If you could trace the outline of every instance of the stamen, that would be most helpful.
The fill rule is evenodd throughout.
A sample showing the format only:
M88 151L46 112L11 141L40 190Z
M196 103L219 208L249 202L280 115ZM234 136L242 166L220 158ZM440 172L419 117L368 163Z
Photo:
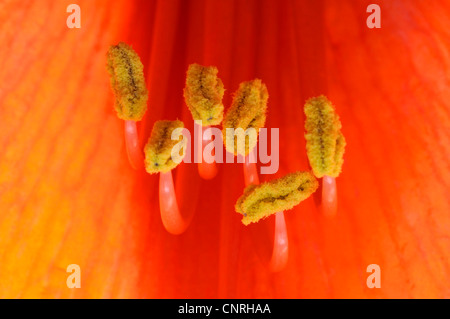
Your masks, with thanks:
M322 200L321 204L324 215L331 216L335 216L337 211L337 194L336 181L334 177L324 176L322 180Z
M246 214L242 220L244 225L257 222L262 219L274 214L277 212L291 209L314 193L318 187L318 182L312 173L308 172L295 172L278 179L258 185L250 185L244 190L244 194L239 198L235 206L236 211L242 214Z
M175 168L181 161L185 154L186 142L181 135L178 140L171 140L172 132L176 129L185 127L182 121L175 121L157 121L154 125L149 139L145 149L145 163L146 171L151 174L160 173L159 190L160 213L163 224L165 228L169 233L177 235L182 233L186 230L190 223L191 219L185 219L181 216L178 205L173 183L173 178L171 170ZM176 162L173 157L174 153L180 155Z
M280 271L284 268L287 263L288 259L288 250L289 246L285 219L283 212L277 212L275 219L275 229L273 250L269 264L269 268L270 268L272 272L276 272Z
M110 75L111 84L115 97L115 108L119 118L125 120L124 126L126 147L130 164L135 169L143 168L143 157L136 126L136 121L140 121L146 112L147 106L148 94L143 73L143 66L137 53L127 44L122 42L115 46L111 46L107 54L107 68Z
M306 146L308 158L314 174L318 178L323 177L322 200L322 209L325 215L335 215L337 208L337 195L335 178L340 174L343 163L343 156L345 149L346 141L341 131L341 123L333 105L324 95L307 100L304 109L306 117L305 126L306 132L305 136L306 140Z
M218 171L215 162L206 163L203 158L203 150L208 141L203 138L203 132L198 122L206 129L211 125L217 125L221 123L223 118L223 113L224 107L222 101L225 90L221 79L217 77L218 69L212 65L208 67L197 64L191 64L188 68L184 93L185 101L193 117L196 126L196 130L200 132L198 138L195 142L199 155L198 171L200 176L204 179L211 179L215 177Z
M203 127L195 122L195 123L196 129L200 134L197 135L198 140L196 141L197 145L201 145L201 147L197 147L198 154L198 158L202 160L198 164L198 172L201 177L206 180L209 180L213 178L217 175L218 171L215 161L214 157L203 158L205 146L211 142L203 136L204 130L208 129L210 126Z
M184 93L185 101L192 114L194 120L200 120L204 126L213 125L217 125L221 123L223 118L223 113L224 107L222 103L222 99L225 91L221 79L217 77L218 69L213 66L202 66L198 64L191 64L188 69Z
M145 147L145 163L146 171L151 174L160 173L160 172L167 173L178 165L181 161L185 154L186 142L181 135L178 140L172 140L171 138L172 132L176 129L184 127L184 123L178 120L174 121L161 120L156 122L155 123L148 141ZM174 162L173 153L179 155L178 160Z
M288 241L287 230L283 211L281 211L276 214L274 229L274 238L272 250L270 254L270 259L266 262L272 272L277 272L283 269L287 263L289 247ZM249 155L245 157L244 166L243 164L245 183L246 187L251 187L259 184L259 179L257 171L255 157L256 159L256 149L254 148ZM254 243L260 243L260 228L255 229L250 227L250 234L252 235ZM243 215L245 219L248 215L244 211Z
M182 217L179 210L176 194L174 189L172 172L170 170L166 173L160 172L159 189L159 193L160 213L163 225L168 232L174 235L178 235L182 233L186 230L190 223L190 219L187 220Z
M254 185L258 185L259 183L259 177L257 172L256 161L256 150L255 148L245 157L244 166L244 175L245 185L246 187L253 184Z
M146 87L143 69L143 65L137 53L126 43L121 42L115 46L111 46L107 54L108 63L107 67L111 80L111 84L115 97L115 107L119 118L125 120L140 121L144 115L147 108L148 92Z
M131 165L134 169L139 169L143 168L144 164L144 159L141 147L140 146L136 123L135 121L124 121L124 127L125 139L126 149L129 161Z
M268 92L265 84L259 78L251 81L241 83L238 90L235 92L232 104L228 110L224 117L223 126L224 143L227 151L236 155L248 155L257 143L258 130L265 125L268 96ZM255 135L249 134L248 138L238 139L232 130L227 130L228 127L234 129L241 128L245 131L250 128L257 130Z

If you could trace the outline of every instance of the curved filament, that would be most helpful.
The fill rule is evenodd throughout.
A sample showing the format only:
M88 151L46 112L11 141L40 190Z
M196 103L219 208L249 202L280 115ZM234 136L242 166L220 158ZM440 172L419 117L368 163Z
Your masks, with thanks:
M276 214L275 219L275 223L273 247L268 264L271 271L273 272L277 272L283 269L287 263L289 247L286 224L285 222L284 213L281 211ZM256 164L256 147L245 158L244 166L243 164L245 184L247 186L251 184L259 184L259 179ZM255 242L259 242L258 241L255 237Z
M245 157L244 166L244 174L245 186L252 185L250 184L255 184L255 185L259 184L259 179L257 171L256 162L256 148L255 148Z
M212 141L211 136L204 136L204 132L209 126L203 127L195 122L197 132L198 132L196 141L197 145L197 153L198 151L197 158L199 159L198 166L198 173L203 179L208 180L214 178L217 174L218 170L215 162L215 158L211 154L207 154L204 157L204 150L206 145Z
M183 219L180 213L178 206L176 195L174 188L172 173L170 170L168 173L160 173L159 188L159 192L160 212L162 221L165 228L169 233L176 235L183 233L186 229L189 224L189 222Z
M327 216L335 216L337 211L337 194L336 181L334 177L324 176L322 180L322 200L321 205L323 214Z
M124 126L125 139L126 149L129 161L131 166L135 169L139 169L143 168L144 164L144 160L143 153L140 147L139 138L138 136L136 122L130 120L126 120Z
M272 272L277 272L281 270L285 267L288 259L288 240L287 233L286 224L283 211L276 214L275 226L274 243L273 250L269 266Z

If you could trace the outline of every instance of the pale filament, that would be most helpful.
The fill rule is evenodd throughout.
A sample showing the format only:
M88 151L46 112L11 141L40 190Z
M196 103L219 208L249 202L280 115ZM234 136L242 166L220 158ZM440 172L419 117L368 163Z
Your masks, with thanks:
M275 228L273 246L271 256L268 262L269 268L272 272L277 272L282 270L287 265L289 247L286 224L285 221L284 214L282 211L275 214ZM259 179L256 164L256 147L245 157L245 161L243 166L244 172L245 185L255 184L255 185L259 184ZM254 242L258 242L257 238Z

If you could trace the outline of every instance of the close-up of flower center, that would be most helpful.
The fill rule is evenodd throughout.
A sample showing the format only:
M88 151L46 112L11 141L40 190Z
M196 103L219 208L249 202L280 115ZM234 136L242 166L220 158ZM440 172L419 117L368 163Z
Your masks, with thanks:
M450 145L450 3L438 0L422 1L392 0L107 0L0 0L1 83L0 96L0 262L0 298L97 299L380 299L449 298L450 261ZM205 306L209 313L248 313L248 305L225 303L216 309ZM259 305L261 312L277 313L272 304ZM191 313L188 303L182 303L179 313Z

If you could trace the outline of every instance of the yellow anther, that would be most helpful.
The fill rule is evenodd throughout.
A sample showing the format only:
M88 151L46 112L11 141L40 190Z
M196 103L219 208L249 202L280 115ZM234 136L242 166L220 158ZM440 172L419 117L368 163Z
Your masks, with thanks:
M179 138L175 140L172 140L172 132L178 128L182 129L184 126L183 122L177 120L173 121L163 120L155 122L149 139L145 147L145 163L146 171L151 174L162 172L168 172L177 166L180 162L174 161L172 155L175 154L179 157L180 161L185 155L184 151L186 148L186 141L181 134L176 134Z
M111 85L115 95L115 108L120 119L137 121L141 120L145 113L147 108L148 92L146 87L142 64L138 55L128 44L121 42L115 46L111 46L107 54L108 61L107 66L111 81Z
M191 64L188 69L184 94L185 100L188 107L192 114L194 120L201 120L203 126L213 125L217 125L221 123L223 118L223 113L224 107L222 103L222 99L224 94L224 87L222 81L217 76L218 71L216 67L212 66L207 67L196 64Z
M235 92L231 106L224 116L223 127L224 143L228 152L236 154L247 155L257 143L257 137L260 128L264 127L266 119L266 115L268 96L268 92L265 84L259 78L251 81L241 83L238 90ZM244 131L250 129L254 129L255 134L248 134L248 138L238 138L237 134L231 130L226 129L234 129L240 128Z
M256 222L262 219L278 212L288 210L294 207L314 193L318 187L318 181L311 172L295 172L278 179L258 185L250 185L244 190L244 194L239 198L235 206L236 211L244 216L241 222L245 225Z
M311 98L305 104L304 110L306 117L305 126L306 132L305 136L307 153L314 175L319 178L325 176L336 177L340 174L343 162L343 158L346 142L344 137L341 132L341 123L331 102L323 95L322 96Z

